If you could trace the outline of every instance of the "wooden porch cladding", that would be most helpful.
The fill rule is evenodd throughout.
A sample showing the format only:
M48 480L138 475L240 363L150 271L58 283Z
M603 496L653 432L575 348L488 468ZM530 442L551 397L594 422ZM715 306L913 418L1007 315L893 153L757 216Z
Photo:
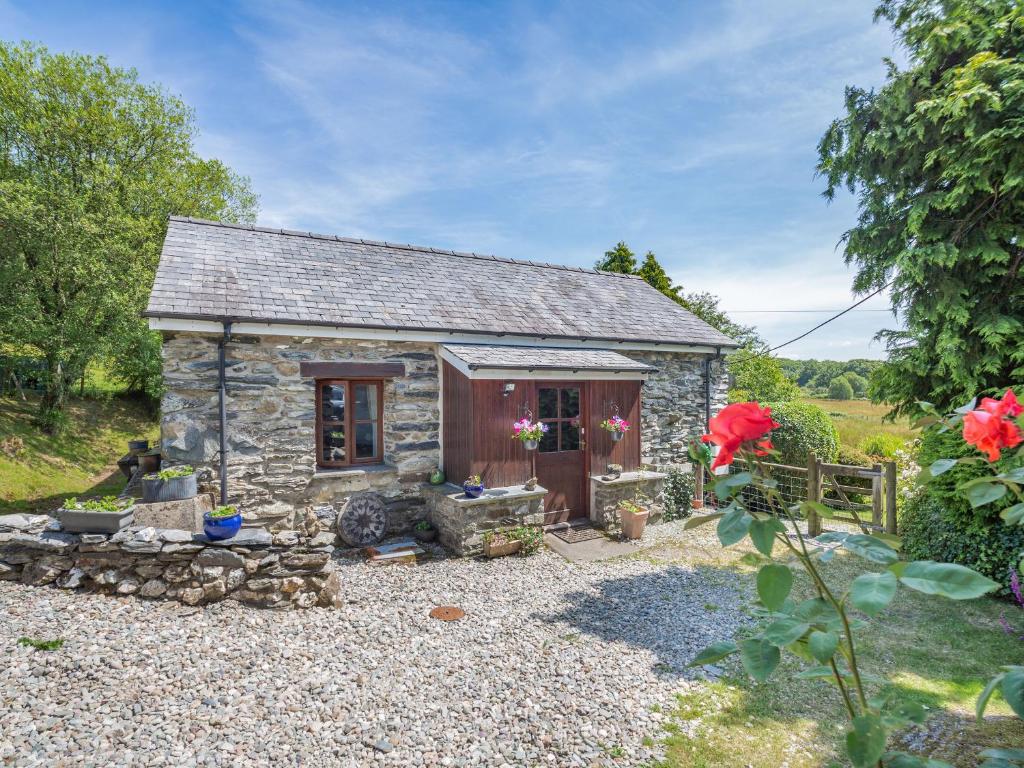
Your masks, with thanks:
M520 442L511 438L513 422L524 417L528 408L538 418L536 382L522 379L510 380L516 387L508 396L504 395L505 381L498 379L469 379L445 360L442 366L443 388L443 468L449 480L458 485L471 474L480 474L487 488L522 485L533 472L532 454ZM594 380L578 382L584 402L588 403L583 437L589 459L589 473L596 474L605 472L609 463L620 463L627 472L640 467L640 414L641 382L637 380ZM614 414L612 403L618 406L618 413L632 425L620 442L614 442L609 433L599 427L600 422Z

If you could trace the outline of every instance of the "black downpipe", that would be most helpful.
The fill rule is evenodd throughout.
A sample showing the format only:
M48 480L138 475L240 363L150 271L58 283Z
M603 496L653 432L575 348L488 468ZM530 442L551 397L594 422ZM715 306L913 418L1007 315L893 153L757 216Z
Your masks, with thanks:
M711 366L712 362L721 358L721 348L716 348L715 354L706 356L704 362L705 415L705 431L710 433L710 420L712 416L711 391Z
M231 337L231 322L224 321L223 335L218 345L219 367L219 389L220 463L219 468L220 490L220 505L227 505L227 429L226 406L226 346Z

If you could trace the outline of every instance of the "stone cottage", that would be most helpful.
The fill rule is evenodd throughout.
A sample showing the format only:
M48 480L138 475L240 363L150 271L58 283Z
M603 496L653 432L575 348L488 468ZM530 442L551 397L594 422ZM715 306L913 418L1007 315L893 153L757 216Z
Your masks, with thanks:
M309 506L349 513L355 525L381 525L398 532L429 516L441 530L443 542L460 553L475 551L483 529L519 520L549 523L587 518L613 524L615 501L640 486L657 498L664 469L688 463L687 446L726 399L724 355L735 343L638 278L615 273L439 249L171 217L146 315L163 337L162 445L166 462L195 464L222 499L238 504L248 520L280 528L292 525L297 511ZM439 467L454 484L479 474L488 490L480 500L467 500L452 485L430 486L427 478ZM511 438L512 423L525 416L549 426L536 451ZM633 426L619 442L598 425L617 414ZM608 475L609 463L624 468L619 478Z

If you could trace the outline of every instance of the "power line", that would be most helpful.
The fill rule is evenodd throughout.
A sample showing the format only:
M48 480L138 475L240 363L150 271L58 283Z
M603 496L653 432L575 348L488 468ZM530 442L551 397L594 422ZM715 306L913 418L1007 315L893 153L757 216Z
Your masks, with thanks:
M818 313L839 312L839 310L831 309L809 310L811 309L801 309L797 310L722 310L729 314L772 313ZM891 312L891 309L858 309L856 310L845 310L855 312Z
M890 281L885 284L855 303L849 307L837 313L805 332L785 342L758 353L750 353L748 357L735 362L743 363L750 359L756 357L768 355L780 349L805 338L814 332L842 316L853 311L859 306L888 288L893 283Z

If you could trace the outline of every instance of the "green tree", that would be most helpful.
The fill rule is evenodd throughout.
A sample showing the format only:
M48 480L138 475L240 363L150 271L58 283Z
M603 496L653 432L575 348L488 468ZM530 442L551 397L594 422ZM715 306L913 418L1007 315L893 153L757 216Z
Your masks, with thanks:
M838 376L829 383L828 390L828 395L829 399L838 400L848 400L852 399L854 395L854 391L849 380L844 376Z
M785 375L778 359L764 354L752 355L743 350L730 358L728 366L733 378L733 385L729 392L729 401L738 402L752 400L760 403L773 402L788 402L800 396L800 388Z
M604 256L595 263L595 268L600 270L628 274L637 274L637 264L635 255L624 241L619 241L613 249L605 252Z
M653 252L648 251L642 265L636 273L641 277L650 285L669 297L676 298L675 294L676 290L671 280L662 266L656 258Z
M867 391L869 383L866 378L852 371L848 371L842 375L848 381L851 386L854 397L864 397Z
M845 114L833 122L819 144L819 171L827 181L825 195L830 200L844 186L858 197L858 223L844 235L846 261L856 265L855 290L862 294L891 285L892 305L904 320L905 329L882 331L889 353L887 364L871 378L871 397L894 404L894 413L914 413L917 401L931 401L943 408L962 404L977 392L1001 388L1024 376L1024 212L1024 6L1017 0L884 0L875 13L891 23L907 54L906 69L890 61L885 85L877 90L847 88Z
M52 54L41 47L0 43L0 333L15 343L31 345L46 361L49 373L40 411L40 423L51 432L60 427L68 387L92 359L111 353L124 376L131 378L133 362L142 367L134 373L140 386L147 386L159 359L157 339L139 317L152 281L169 213L235 221L254 221L257 202L246 179L235 174L217 160L203 160L192 149L196 130L192 110L156 86L140 84L135 71L112 67L104 57Z

